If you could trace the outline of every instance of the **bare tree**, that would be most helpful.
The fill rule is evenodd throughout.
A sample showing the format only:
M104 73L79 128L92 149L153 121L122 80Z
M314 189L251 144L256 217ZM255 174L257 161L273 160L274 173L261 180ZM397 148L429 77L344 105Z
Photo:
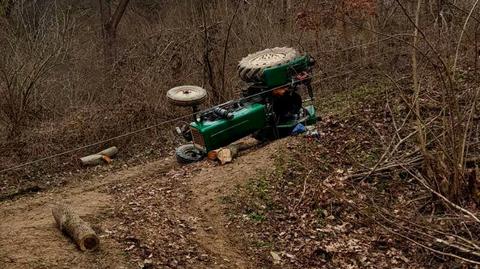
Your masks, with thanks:
M112 0L99 0L99 4L100 16L102 25L103 47L106 67L111 68L112 64L113 65L116 54L116 49L115 42L118 25L120 22L124 14L130 0L120 0L118 5L113 14L112 13Z
M22 19L18 19L14 22L3 21L0 25L2 29L0 43L4 45L1 51L3 58L0 62L0 122L7 126L9 136L14 136L20 133L22 127L35 105L39 96L39 85L49 71L56 67L68 49L69 36L72 31L73 23L68 13L57 10L54 4L44 13L54 14L54 16L42 16L34 28ZM25 17L20 4L15 16L19 18Z

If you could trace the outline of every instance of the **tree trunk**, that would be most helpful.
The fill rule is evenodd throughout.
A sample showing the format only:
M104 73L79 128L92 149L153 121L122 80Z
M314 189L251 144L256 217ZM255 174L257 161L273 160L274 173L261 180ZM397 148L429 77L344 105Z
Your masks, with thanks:
M211 40L208 30L207 20L205 10L205 0L201 0L201 8L203 28L204 31L203 36L204 49L203 56L204 79L204 83L207 81L211 89L213 99L214 103L218 102L221 99L219 93L218 88L215 82L215 73L212 65L212 61L210 57L213 50L211 43L210 45Z
M104 63L104 88L111 88L113 85L113 78L112 69L114 65L116 56L116 34L119 23L128 5L129 0L121 0L118 5L113 15L111 13L111 0L99 0L99 4L100 16L102 28L103 45Z
M82 251L92 251L98 248L99 244L99 239L95 232L88 223L83 220L76 214L73 211L70 207L63 205L58 205L52 208L52 213L59 228L61 230L70 236L77 244Z
M116 48L115 44L116 34L111 28L111 27L107 26L104 30L105 31L104 36L104 57L105 65L109 71L113 68L114 63L116 55Z
M285 31L286 31L288 25L290 8L291 8L290 5L291 5L290 0L283 0L282 3L282 14L280 20L282 26L282 30Z

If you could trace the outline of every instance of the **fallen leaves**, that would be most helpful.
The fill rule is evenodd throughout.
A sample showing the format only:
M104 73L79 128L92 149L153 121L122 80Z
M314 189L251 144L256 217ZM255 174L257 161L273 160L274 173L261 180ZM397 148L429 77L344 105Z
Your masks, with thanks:
M323 131L321 143L306 143L300 138L288 138L286 150L279 153L275 172L267 175L266 178L254 179L253 182L264 182L265 188L244 188L235 198L237 214L235 219L236 226L254 242L266 242L248 249L249 253L263 258L265 267L273 265L279 268L299 268L307 266L313 268L423 268L414 257L418 253L408 244L397 246L398 242L389 238L393 237L381 229L370 219L365 217L355 209L371 199L385 199L385 190L377 192L376 182L360 182L358 186L353 186L347 178L355 166L354 157L345 153L350 150L355 157L358 151L365 152L373 145L372 136L365 132L365 128L350 128L354 121L346 122L329 119L318 128ZM248 219L248 212L261 212L265 217L263 221L254 223ZM312 170L314 171L305 186L305 178ZM399 194L400 201L406 201L405 194ZM384 242L380 248L379 237ZM376 125L379 129L384 126Z
M271 255L273 260L273 264L280 264L281 260L280 255L273 251L270 251L270 255Z
M112 236L125 245L124 250L130 253L140 268L146 268L169 267L174 268L197 264L211 264L210 255L196 242L192 236L197 230L198 219L179 214L183 204L189 201L189 191L185 183L192 175L192 167L185 167L180 169L146 171L142 177L133 178L126 183L112 185L110 189L112 194L117 198L116 208L114 213L119 222L111 231Z

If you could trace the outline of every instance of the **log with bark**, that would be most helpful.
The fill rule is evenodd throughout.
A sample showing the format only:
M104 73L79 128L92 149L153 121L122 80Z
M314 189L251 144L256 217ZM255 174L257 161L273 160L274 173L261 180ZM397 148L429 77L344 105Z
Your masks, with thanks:
M64 232L72 238L76 243L82 251L92 251L97 249L99 245L99 239L97 235L90 225L79 217L69 206L61 205L57 205L52 208L52 213L55 220L57 224L59 229Z
M251 139L253 140L247 140L231 144L223 148L216 150L216 154L212 154L213 159L218 159L222 165L232 162L234 158L238 156L239 152L245 150L249 149L259 144L260 143L256 140Z
M118 148L116 147L110 147L98 153L90 155L80 158L82 165L98 165L104 163L108 163L112 162L111 158L115 156L118 152Z

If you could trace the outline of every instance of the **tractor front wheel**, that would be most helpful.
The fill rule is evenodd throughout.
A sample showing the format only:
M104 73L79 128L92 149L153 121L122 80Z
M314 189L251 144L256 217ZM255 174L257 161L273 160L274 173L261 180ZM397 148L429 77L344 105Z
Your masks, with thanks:
M186 144L176 148L176 157L178 162L184 164L186 164L201 161L204 157L204 153L200 150L196 148L193 144Z

